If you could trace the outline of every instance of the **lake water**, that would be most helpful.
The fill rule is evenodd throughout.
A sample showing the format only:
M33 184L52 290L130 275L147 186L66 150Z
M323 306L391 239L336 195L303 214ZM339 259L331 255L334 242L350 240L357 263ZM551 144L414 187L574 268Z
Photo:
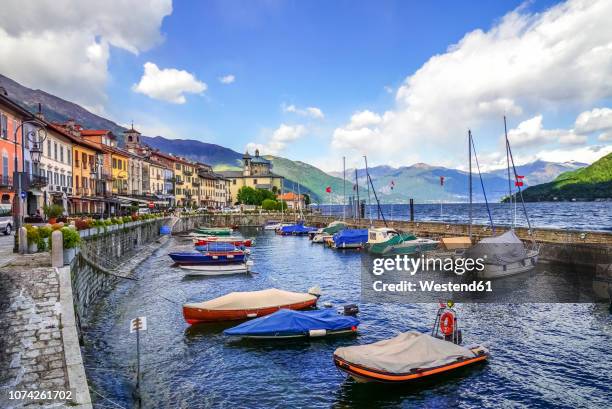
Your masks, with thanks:
M612 316L605 304L460 304L456 307L466 343L482 343L491 349L491 358L488 364L464 371L445 381L418 387L357 384L335 369L331 354L340 346L369 343L388 338L407 330L430 331L437 308L436 304L392 304L360 302L360 253L356 251L335 251L312 243L305 237L281 237L269 232L244 231L245 236L256 236L257 244L252 253L257 274L190 279L184 278L181 270L174 268L167 254L172 251L191 249L190 243L174 237L136 270L138 280L122 282L103 300L85 332L84 360L90 387L124 407L132 407L133 374L136 357L134 334L129 334L129 320L137 316L148 316L148 329L141 338L142 363L144 370L142 386L143 408L267 408L271 407L310 408L491 407L609 407L612 400L612 377L610 370L612 343ZM285 342L233 340L223 335L222 330L235 324L217 324L188 327L182 318L181 303L206 300L234 291L248 291L272 287L303 292L313 285L320 285L323 294L319 303L331 302L336 308L348 303L359 303L361 323L358 336ZM97 409L114 406L97 398Z
M612 202L538 202L525 204L532 227L596 231L612 231ZM416 221L431 221L451 223L468 223L469 217L469 205L464 203L445 203L441 204L414 204L414 216ZM516 207L500 203L493 203L489 206L494 225L506 225L513 223L518 226L526 227L527 223L522 206L519 202ZM381 206L383 215L390 220L410 220L409 204L385 204ZM473 207L474 224L490 224L486 204L477 202ZM331 214L341 218L343 213L341 205L320 205L322 214L327 215ZM379 213L376 205L366 206L366 218L377 218Z

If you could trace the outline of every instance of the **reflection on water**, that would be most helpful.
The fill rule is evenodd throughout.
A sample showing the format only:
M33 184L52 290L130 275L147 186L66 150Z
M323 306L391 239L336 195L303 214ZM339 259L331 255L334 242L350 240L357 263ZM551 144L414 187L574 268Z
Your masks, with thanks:
M358 384L336 370L332 361L333 350L341 346L368 343L391 337L405 330L429 331L436 312L434 304L360 303L360 253L350 251L338 252L313 244L303 237L280 237L270 233L249 231L246 236L257 234L257 247L252 248L256 274L185 279L181 270L173 268L167 252L190 249L190 243L175 238L139 267L136 274L140 281L121 283L100 305L85 334L84 358L89 380L94 389L128 407L133 404L132 391L135 356L135 336L129 333L128 321L135 316L147 315L149 329L142 335L143 407L337 407L510 407L518 405L550 407L603 407L610 404L612 395L609 365L612 346L612 317L604 304L459 304L457 308L466 343L481 343L490 348L492 355L490 362L482 366L464 370L447 379L416 387ZM358 335L286 342L244 341L224 336L222 331L233 324L210 324L188 327L182 318L181 303L213 298L234 291L246 291L275 287L295 291L305 291L313 285L320 285L323 293L321 302L331 302L336 309L347 303L359 303L361 324Z

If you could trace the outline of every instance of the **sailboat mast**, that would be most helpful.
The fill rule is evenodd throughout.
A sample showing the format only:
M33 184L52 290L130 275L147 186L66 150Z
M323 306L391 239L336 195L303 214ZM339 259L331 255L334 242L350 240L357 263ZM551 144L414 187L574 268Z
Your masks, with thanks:
M504 126L506 145L507 166L508 184L509 211L510 220L513 228L514 228L514 224L512 220L512 212L513 208L512 203L512 190L511 186L510 163L510 157L509 150L507 128L506 117L504 114Z
M358 173L358 169L356 167L355 172L356 190L357 202L357 206L356 211L357 209L356 215L357 217L355 218L359 219L361 218L361 214L360 213L361 207L359 195Z
M368 181L368 171L367 158L364 154L365 167L366 175L366 182L368 201L367 200L368 208L368 217L370 221L370 224L372 224L371 209L371 208L370 187Z
M345 221L346 211L346 163L344 155L343 157L343 221Z
M282 198L284 193L284 178L281 178L281 217L281 224L283 223L284 219L284 202Z
M468 179L469 191L469 225L468 227L470 242L472 238L472 230L473 216L472 209L473 203L472 166L472 145L471 138L472 140L471 130L468 130L468 159L469 175Z

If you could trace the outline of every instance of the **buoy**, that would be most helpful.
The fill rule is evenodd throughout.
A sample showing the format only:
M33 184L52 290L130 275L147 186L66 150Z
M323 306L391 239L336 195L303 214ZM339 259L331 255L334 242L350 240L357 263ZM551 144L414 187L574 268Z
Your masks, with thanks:
M447 336L453 334L454 326L454 315L451 311L447 311L442 314L442 315L440 319L440 329L443 334Z

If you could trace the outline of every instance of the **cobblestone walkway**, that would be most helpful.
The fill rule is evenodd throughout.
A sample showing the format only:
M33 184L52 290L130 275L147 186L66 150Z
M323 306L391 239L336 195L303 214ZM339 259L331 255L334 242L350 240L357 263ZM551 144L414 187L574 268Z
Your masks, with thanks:
M19 407L16 401L7 401L8 390L67 390L68 384L61 336L60 319L59 286L58 275L48 263L49 255L42 254L34 256L20 256L0 269L0 408Z

